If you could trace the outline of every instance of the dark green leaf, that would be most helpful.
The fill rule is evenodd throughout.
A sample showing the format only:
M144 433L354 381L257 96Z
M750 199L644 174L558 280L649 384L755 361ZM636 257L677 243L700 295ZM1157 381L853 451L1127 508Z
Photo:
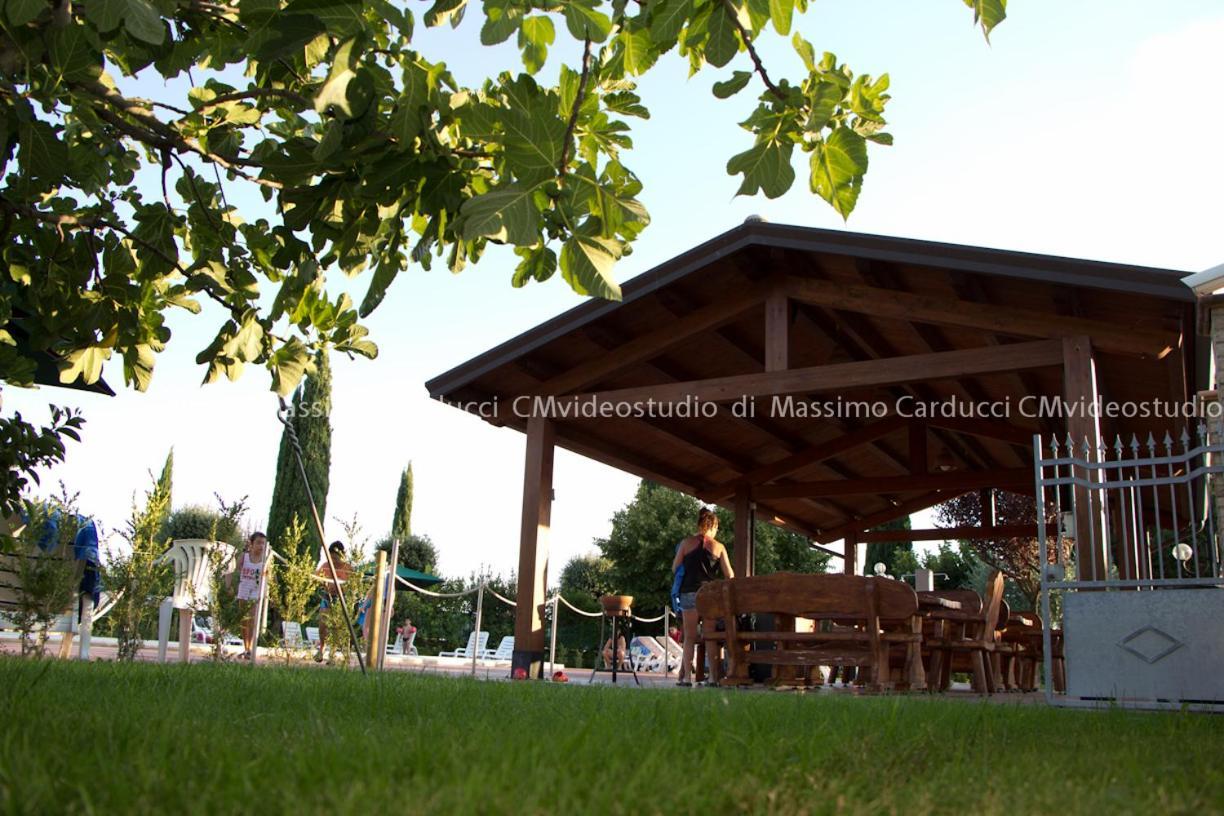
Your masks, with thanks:
M736 195L753 195L762 190L768 198L776 198L786 193L794 182L795 174L791 162L793 147L791 143L760 142L748 150L731 158L727 165L728 175L743 174L744 179Z
M365 28L365 23L362 12L363 5L355 0L293 0L282 10L284 15L298 14L317 18L328 32L340 38L352 36Z
M737 54L740 46L740 41L732 14L724 5L720 4L714 7L708 22L709 37L705 49L705 58L708 63L716 67L723 67Z
M92 0L85 7L85 15L97 28L100 32L107 33L122 25L127 11L127 0Z
M517 247L514 253L522 259L515 269L511 284L516 288L524 286L530 279L541 283L547 280L555 273L557 266L557 258L555 252L543 245L535 247Z
M747 71L735 71L730 79L715 83L713 87L713 93L717 98L724 99L734 95L744 88L752 78L752 73Z
M568 0L564 7L564 14L569 32L577 39L581 40L589 38L592 42L599 43L603 42L611 32L612 22L608 16L597 9L595 5L595 0Z
M23 26L34 20L41 12L49 9L50 7L46 0L7 0L4 5L5 13L10 23L15 26Z
M510 243L521 246L530 246L538 243L540 236L540 214L533 201L534 189L518 183L513 183L504 187L474 197L465 203L461 209L461 234L468 241L482 236L498 242Z
M125 28L130 35L139 40L155 45L160 45L165 39L166 30L159 11L145 0L128 0L124 18Z

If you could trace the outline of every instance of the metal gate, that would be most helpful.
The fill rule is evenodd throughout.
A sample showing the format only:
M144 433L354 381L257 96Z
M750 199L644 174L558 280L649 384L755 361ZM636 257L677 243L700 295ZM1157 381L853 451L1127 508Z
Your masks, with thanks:
M1175 438L1170 434L1095 446L1069 438L1034 442L1046 698L1055 705L1224 706L1224 557L1218 520L1221 511L1211 485L1224 471L1224 443L1200 424L1193 435L1185 429ZM1065 660L1065 692L1056 694L1051 681L1057 660Z

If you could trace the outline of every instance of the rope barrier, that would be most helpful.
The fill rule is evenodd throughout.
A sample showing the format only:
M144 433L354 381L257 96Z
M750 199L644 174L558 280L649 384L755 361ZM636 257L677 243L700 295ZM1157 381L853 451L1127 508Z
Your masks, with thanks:
M574 606L561 595L553 596L572 611L586 617L595 618L603 618L603 612L587 612Z
M651 623L663 621L664 615L660 614L661 615L651 618L646 618L635 616L637 615L632 616L633 620L643 623Z
M499 600L507 604L512 607L516 607L517 603L501 595L486 584L486 591L491 594Z
M424 589L413 584L400 576L395 576L397 582L417 592L427 596L442 598L452 598L461 597L473 594L479 590L479 586L463 592L451 593L439 593Z

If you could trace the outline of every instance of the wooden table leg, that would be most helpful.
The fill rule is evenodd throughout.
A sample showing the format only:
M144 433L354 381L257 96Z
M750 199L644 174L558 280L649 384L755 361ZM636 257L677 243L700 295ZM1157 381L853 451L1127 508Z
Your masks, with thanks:
M908 670L907 674L911 690L920 691L927 689L926 677L921 657L921 640L907 644L907 658ZM921 637L922 629L922 617L915 616L910 619L911 633Z

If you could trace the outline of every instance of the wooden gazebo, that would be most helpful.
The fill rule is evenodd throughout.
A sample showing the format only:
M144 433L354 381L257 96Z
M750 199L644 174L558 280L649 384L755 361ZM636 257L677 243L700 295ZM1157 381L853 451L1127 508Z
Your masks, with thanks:
M589 301L427 382L431 396L527 434L516 626L516 666L532 667L542 656L553 450L556 445L735 510L733 558L738 575L753 572L752 519L757 518L800 532L821 546L842 540L848 571L869 528L972 491L996 489L1033 493L1033 434L1095 439L1163 434L1171 427L1166 417L1101 416L1085 410L1050 411L1053 399L1074 407L1096 401L1186 403L1206 379L1206 343L1196 345L1194 299L1180 272L749 221L627 282L621 302ZM986 517L981 528L957 531L957 537L1013 537L1026 531L998 528ZM944 538L948 532L914 530L909 539Z

